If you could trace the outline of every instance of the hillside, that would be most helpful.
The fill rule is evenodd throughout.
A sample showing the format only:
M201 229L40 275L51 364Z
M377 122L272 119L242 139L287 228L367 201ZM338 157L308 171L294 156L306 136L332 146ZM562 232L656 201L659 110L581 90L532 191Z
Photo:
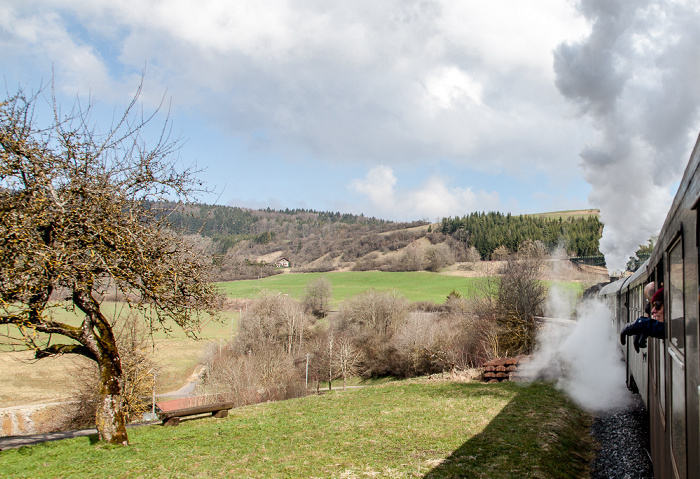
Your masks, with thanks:
M232 207L191 204L183 206L167 205L164 209L173 227L193 238L204 253L211 256L216 269L215 279L221 281L259 278L283 272L273 264L284 257L296 271L308 272L377 270L382 271L437 271L466 262L472 263L484 259L497 259L517 250L526 242L534 243L544 250L562 249L569 256L599 256L598 243L603 227L595 210L568 211L526 215L514 215L499 213L472 213L464 217L444 218L438 223L419 221L407 223L393 222L365 216L308 210L254 210Z

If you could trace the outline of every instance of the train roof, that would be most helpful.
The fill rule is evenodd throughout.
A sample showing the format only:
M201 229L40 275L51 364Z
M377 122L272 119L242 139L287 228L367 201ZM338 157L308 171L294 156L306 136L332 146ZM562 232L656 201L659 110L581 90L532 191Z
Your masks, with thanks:
M611 294L619 292L623 287L625 283L629 277L625 277L627 278L622 278L608 284L601 288L599 295L603 296L607 296Z
M628 281L624 286L630 286L638 284L640 282L645 281L648 276L648 271L650 263L650 259L647 259L632 275L628 277Z

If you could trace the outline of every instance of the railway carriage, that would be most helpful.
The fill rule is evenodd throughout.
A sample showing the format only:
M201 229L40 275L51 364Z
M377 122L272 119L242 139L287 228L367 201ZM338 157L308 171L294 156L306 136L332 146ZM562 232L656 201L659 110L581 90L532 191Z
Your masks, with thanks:
M651 454L656 478L700 478L700 368L698 315L700 294L698 279L699 264L698 260L700 192L700 141L699 137L655 247L649 259L631 276L606 285L598 295L607 302L615 315L614 326L618 334L626 324L644 315L645 299L642 290L647 283L654 282L656 287L664 286L664 307L665 339L648 338L647 347L635 352L631 339L622 347L627 369L627 386L642 396L649 415Z

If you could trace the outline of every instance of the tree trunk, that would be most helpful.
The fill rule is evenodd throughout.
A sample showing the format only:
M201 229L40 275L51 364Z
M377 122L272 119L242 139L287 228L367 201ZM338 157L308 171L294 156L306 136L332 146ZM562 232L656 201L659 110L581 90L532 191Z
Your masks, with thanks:
M128 440L124 415L121 406L122 399L121 394L122 373L119 356L107 358L104 356L110 356L109 352L103 351L99 362L100 374L100 385L99 396L100 400L96 415L96 424L100 440L113 444L128 445Z
M100 306L88 289L80 289L73 292L73 302L86 315L82 326L83 332L80 342L91 350L98 364L100 376L99 403L96 414L96 425L100 440L112 444L128 445L128 440L124 414L122 408L122 390L123 374L117 342L109 322L100 311Z

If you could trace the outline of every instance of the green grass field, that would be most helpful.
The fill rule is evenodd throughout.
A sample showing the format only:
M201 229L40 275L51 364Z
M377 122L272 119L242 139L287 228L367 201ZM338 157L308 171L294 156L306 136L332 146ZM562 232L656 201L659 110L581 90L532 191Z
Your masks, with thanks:
M250 280L219 283L223 293L232 298L255 298L261 290L277 291L297 299L303 298L306 286L321 276L328 278L332 286L332 305L334 309L345 299L371 288L382 290L398 289L410 302L425 301L443 303L448 295L453 289L465 297L483 294L487 278L471 278L424 272L384 272L370 271L366 272L295 273L278 275L258 280ZM574 282L557 282L566 290L577 292L582 291L582 284Z
M594 452L588 430L590 419L552 386L540 383L528 386L511 383L491 384L411 380L299 399L238 408L225 419L204 418L184 421L177 427L148 426L129 430L131 446L107 446L84 437L0 452L0 475L16 478L84 477L195 478L377 478L422 477L431 479L460 477L513 478L587 477L587 469Z

